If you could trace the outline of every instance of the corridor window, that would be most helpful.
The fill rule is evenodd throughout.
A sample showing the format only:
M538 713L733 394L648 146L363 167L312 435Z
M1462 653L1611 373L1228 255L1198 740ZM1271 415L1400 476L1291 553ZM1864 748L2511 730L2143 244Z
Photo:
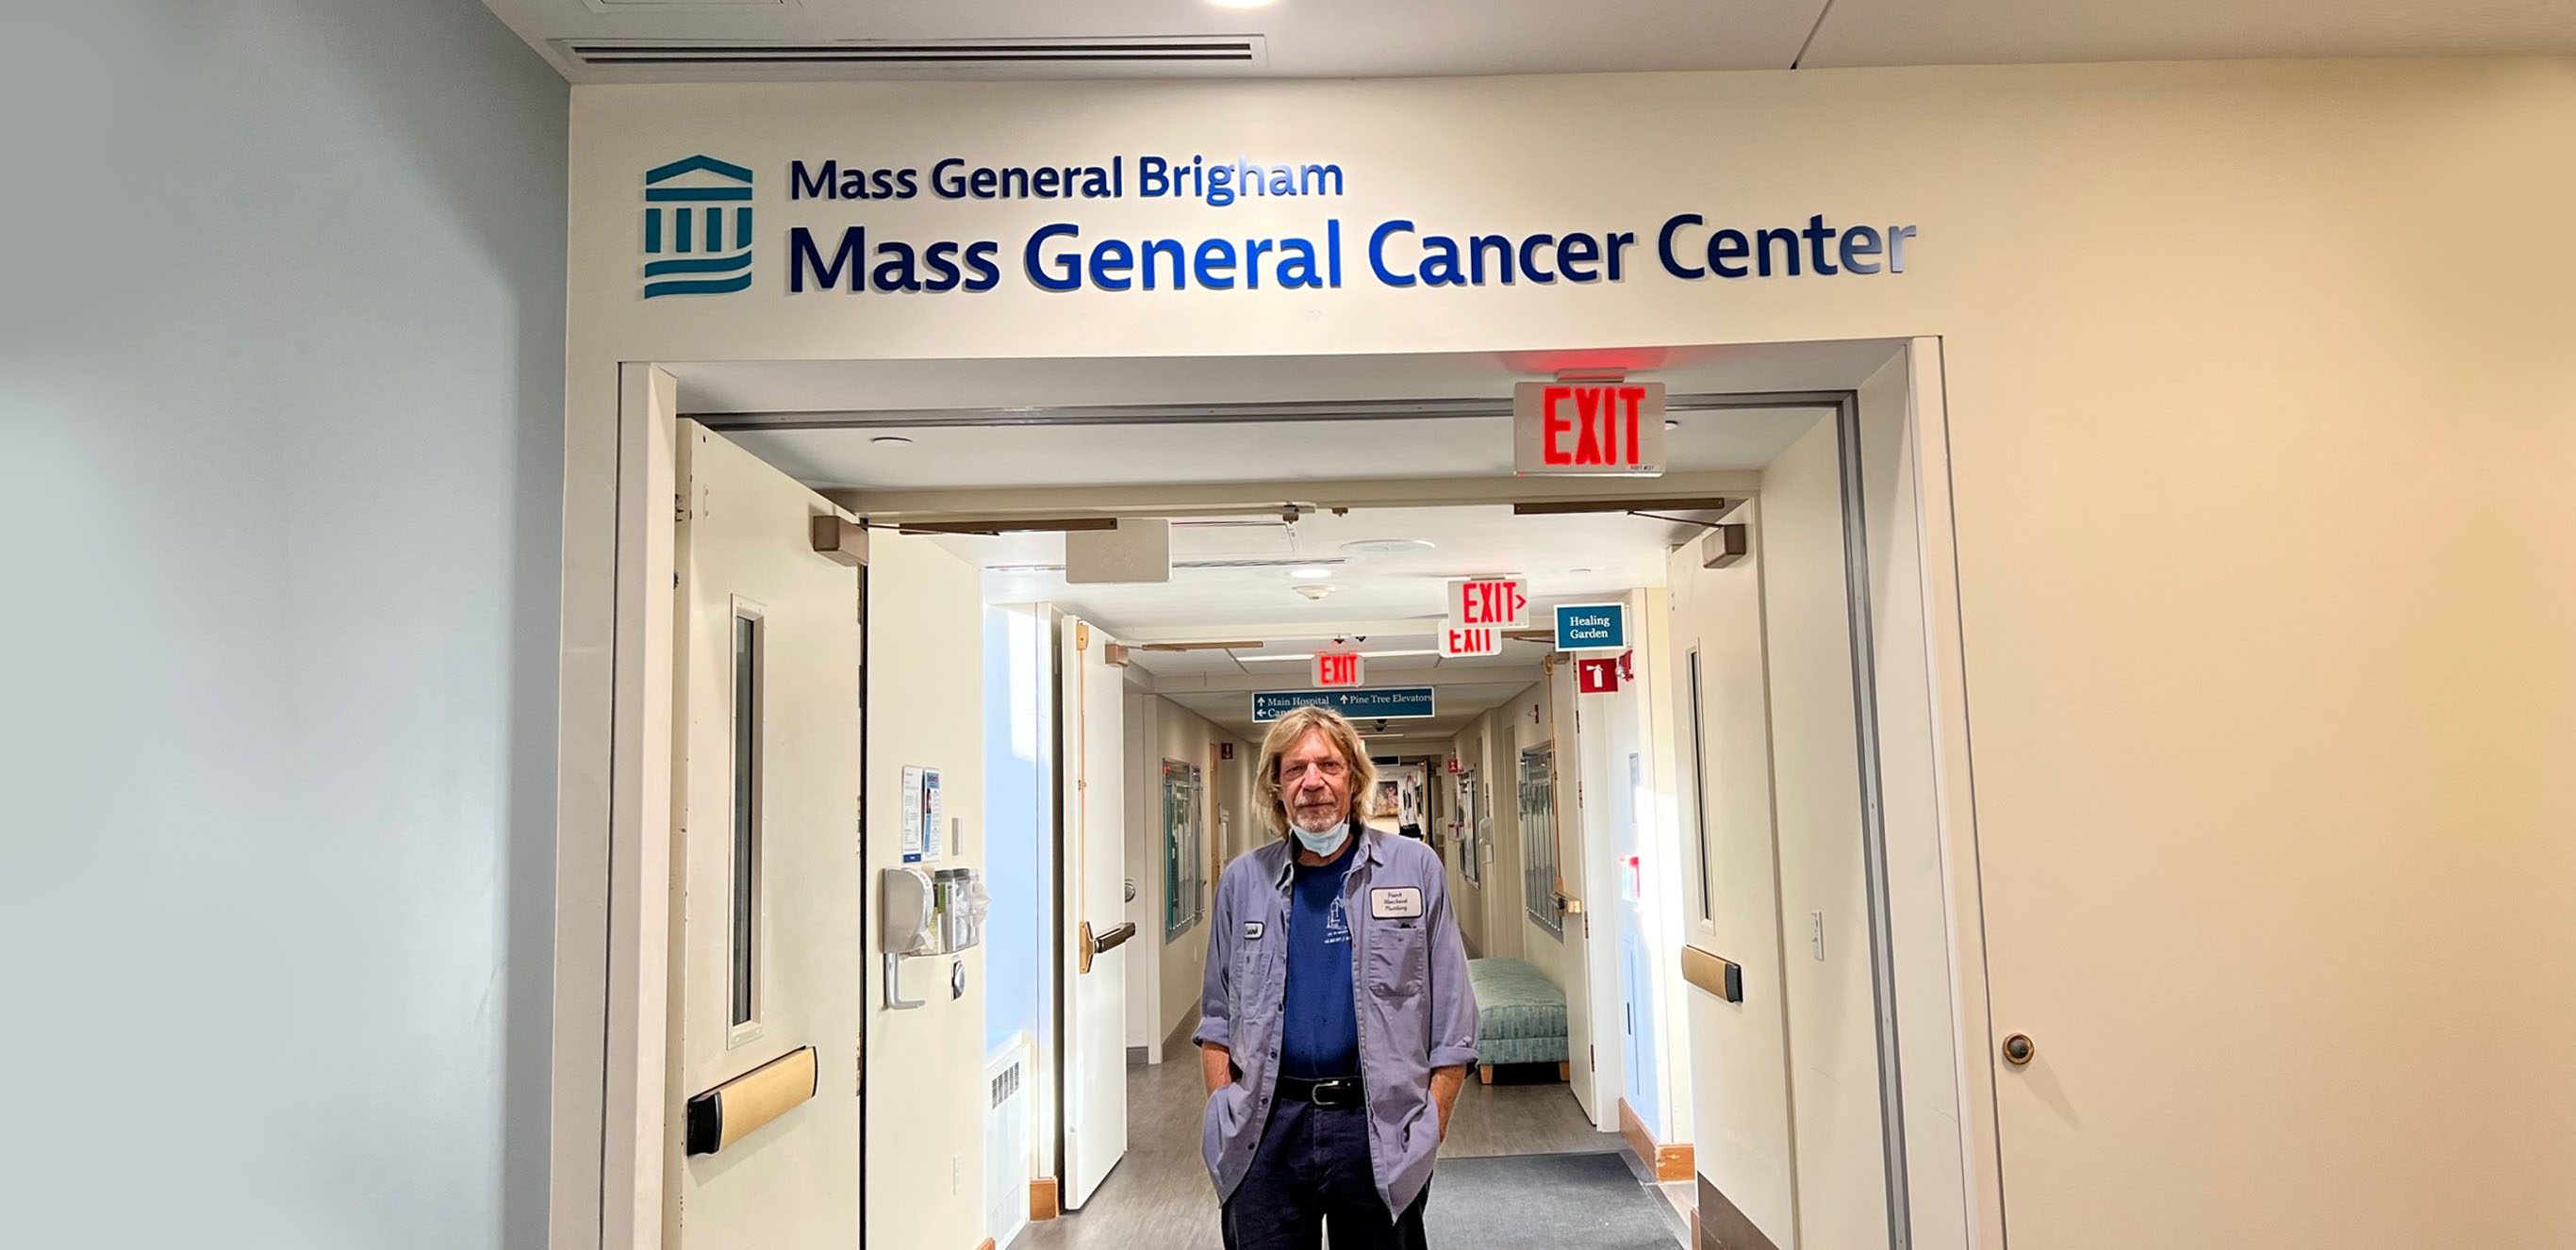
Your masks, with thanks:
M1471 885L1481 886L1480 835L1484 804L1477 794L1478 784L1474 770L1466 770L1457 777L1459 834L1458 843L1459 863L1463 878Z
M731 1026L747 1025L754 1021L759 898L760 744L761 619L738 612L733 621L731 818L729 976Z
M1541 746L1522 751L1519 764L1518 785L1526 911L1532 920L1551 934L1562 936L1562 914L1557 901L1557 872L1553 758L1553 746Z
M1203 811L1204 786L1200 767L1168 758L1163 764L1163 817L1166 900L1165 932L1167 937L1185 932L1203 916L1206 875L1205 830Z
M1713 919L1713 892L1708 812L1704 708L1700 652L1695 647L1686 655L1688 738L1691 748L1692 798L1699 892L1699 915L1702 920Z

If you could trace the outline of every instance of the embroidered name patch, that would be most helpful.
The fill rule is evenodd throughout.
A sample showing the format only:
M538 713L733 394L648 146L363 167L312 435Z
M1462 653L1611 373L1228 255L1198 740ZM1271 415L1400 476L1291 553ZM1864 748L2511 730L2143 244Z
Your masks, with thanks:
M1243 939L1248 940L1257 940L1262 937L1264 930L1264 923L1259 921L1246 921L1243 927Z
M1373 918L1382 919L1418 918L1423 915L1422 893L1419 887L1375 888L1371 892L1371 914Z

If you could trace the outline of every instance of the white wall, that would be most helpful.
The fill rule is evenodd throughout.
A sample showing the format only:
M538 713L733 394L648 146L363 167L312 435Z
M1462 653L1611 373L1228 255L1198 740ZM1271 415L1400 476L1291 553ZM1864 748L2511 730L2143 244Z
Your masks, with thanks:
M267 0L177 4L13 5L0 46L0 145L12 172L0 215L10 254L0 288L0 534L12 574L0 639L0 991L10 1004L0 1042L18 1130L0 1136L0 1244L138 1246L243 1239L274 1247L542 1245L545 1235L561 442L566 86L478 4Z
M1939 335L1946 367L1958 609L1975 752L1974 817L1994 1025L2033 1031L2042 1060L1996 1086L2016 1235L2052 1246L2270 1245L2280 1228L2335 1244L2549 1246L2576 1218L2576 1073L2562 1058L2576 1015L2576 937L2552 902L2576 884L2576 844L2558 836L2558 762L2575 756L2576 592L2562 576L2576 454L2560 357L2576 333L2576 254L2547 244L2576 210L2576 169L2544 159L2576 125L2576 78L2564 60L2065 66L1355 83L901 84L581 89L574 100L570 601L605 601L613 361L831 357L854 351L916 357L1475 351ZM1762 221L1905 221L1919 228L1906 274L1696 284L1649 274L1598 287L1045 294L1015 281L985 296L789 295L771 258L758 291L677 308L633 295L638 174L672 150L720 150L778 183L791 156L1047 163L1077 152L1276 150L1282 143L1347 164L1352 192L1327 210L1355 225L1403 215L1463 230L1646 229L1676 211ZM772 203L773 225L857 221L914 239L1021 236L1062 212L1101 234L1275 234L1314 228L1315 203L954 203L931 199L865 206ZM568 716L605 716L600 625L584 616L566 642ZM1576 150L1629 178L1532 180L1530 152Z
M871 1244L971 1249L986 1235L983 1196L985 946L954 956L905 960L903 989L926 1005L902 1011L884 1007L879 937L871 927L869 941L865 1215ZM943 857L939 867L981 867L984 861L981 586L978 571L928 538L878 531L872 538L869 589L867 838L869 863L879 866L901 863L901 773L907 764L939 768L945 816L962 821L964 850ZM966 993L952 1000L948 977L952 961L966 968Z

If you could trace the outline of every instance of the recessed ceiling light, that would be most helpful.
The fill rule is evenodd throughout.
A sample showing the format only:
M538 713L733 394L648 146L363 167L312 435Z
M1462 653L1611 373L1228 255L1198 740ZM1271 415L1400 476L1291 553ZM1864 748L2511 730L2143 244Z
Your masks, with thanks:
M1317 580L1329 578L1333 575L1333 570L1329 567L1309 565L1292 568L1288 573L1290 577L1301 580Z
M1298 585L1292 588L1298 593L1311 600L1320 600L1332 592L1334 587L1327 585L1309 583Z
M1406 554L1432 550L1435 545L1430 541L1413 538L1375 538L1347 542L1341 545L1343 551L1355 554L1376 555Z
M909 445L914 441L907 436L895 435L879 435L872 438L872 443L882 446L902 446Z

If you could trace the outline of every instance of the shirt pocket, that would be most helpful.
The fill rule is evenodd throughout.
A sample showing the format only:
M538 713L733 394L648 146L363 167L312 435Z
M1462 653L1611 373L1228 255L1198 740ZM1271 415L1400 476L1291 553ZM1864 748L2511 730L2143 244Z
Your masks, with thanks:
M1259 938L1237 942L1229 977L1230 1013L1239 1024L1243 1020L1245 1004L1262 1002L1262 978L1266 975L1265 942Z
M1382 998L1409 999L1422 994L1426 977L1428 950L1428 929L1420 918L1379 921L1371 936L1369 955L1369 984Z

